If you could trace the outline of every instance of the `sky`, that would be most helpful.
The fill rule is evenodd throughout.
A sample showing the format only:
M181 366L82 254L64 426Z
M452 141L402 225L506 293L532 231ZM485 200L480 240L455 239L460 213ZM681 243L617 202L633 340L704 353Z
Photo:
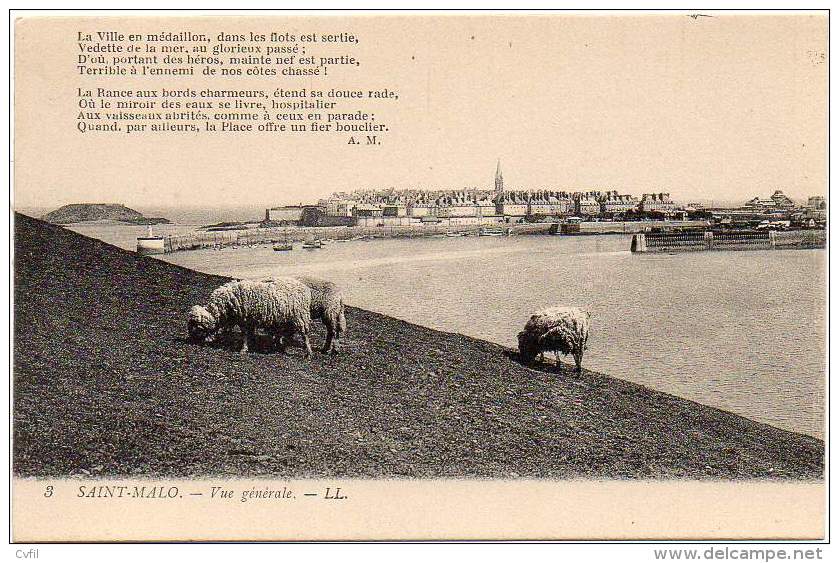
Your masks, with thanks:
M477 16L404 16L174 20L101 20L28 18L16 23L15 67L15 207L48 207L77 202L116 202L138 207L195 206L265 206L312 201L334 192L369 187L491 188L500 158L507 188L614 189L627 193L668 192L678 201L743 201L781 189L796 200L827 192L827 17L819 15L719 13L694 19L683 14L647 15L636 12L621 15ZM77 87L231 88L388 89L398 91L399 100L357 104L390 128L377 146L348 146L346 135L243 133L230 135L194 134L106 135L76 131ZM289 32L353 32L361 39L357 46L313 46L323 54L351 54L361 61L360 67L334 67L327 78L157 78L140 82L134 79L83 77L75 73L77 31L123 31Z

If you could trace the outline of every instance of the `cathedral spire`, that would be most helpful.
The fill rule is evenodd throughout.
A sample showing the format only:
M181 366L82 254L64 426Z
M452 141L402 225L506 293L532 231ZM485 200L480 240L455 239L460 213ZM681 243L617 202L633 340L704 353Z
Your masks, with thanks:
M504 190L503 177L500 162L500 157L497 163L497 167L495 177L495 187L496 193L501 194Z

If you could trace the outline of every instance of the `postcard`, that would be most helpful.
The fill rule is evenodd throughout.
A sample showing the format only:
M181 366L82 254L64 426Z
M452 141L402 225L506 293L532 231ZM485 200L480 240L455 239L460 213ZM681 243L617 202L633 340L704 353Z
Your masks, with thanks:
M336 12L14 14L12 538L15 542L438 540L818 540L826 537L826 489L828 12L599 12Z

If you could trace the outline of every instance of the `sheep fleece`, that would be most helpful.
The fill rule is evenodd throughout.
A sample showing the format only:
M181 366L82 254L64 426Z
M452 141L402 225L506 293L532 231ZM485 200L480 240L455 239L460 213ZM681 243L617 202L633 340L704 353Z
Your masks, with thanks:
M342 332L346 330L346 324L342 292L337 285L329 281L307 276L297 276L296 279L311 289L312 294L311 315L312 319L321 319L335 330Z
M535 344L538 351L558 350L565 354L573 354L581 356L587 345L591 315L579 308L559 306L541 310L534 314L526 324L520 336L520 347L525 340Z
M302 283L291 278L280 278L269 283L245 280L229 282L214 290L210 297L207 309L217 322L217 328L236 326L275 329L292 326L305 333L309 332L311 301L311 291Z

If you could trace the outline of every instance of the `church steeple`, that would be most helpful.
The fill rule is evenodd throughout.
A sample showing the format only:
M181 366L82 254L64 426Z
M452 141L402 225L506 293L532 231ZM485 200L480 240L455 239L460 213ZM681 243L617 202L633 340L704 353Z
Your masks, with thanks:
M498 159L496 172L495 177L495 190L497 194L502 194L504 191L503 177L500 163L500 159Z

